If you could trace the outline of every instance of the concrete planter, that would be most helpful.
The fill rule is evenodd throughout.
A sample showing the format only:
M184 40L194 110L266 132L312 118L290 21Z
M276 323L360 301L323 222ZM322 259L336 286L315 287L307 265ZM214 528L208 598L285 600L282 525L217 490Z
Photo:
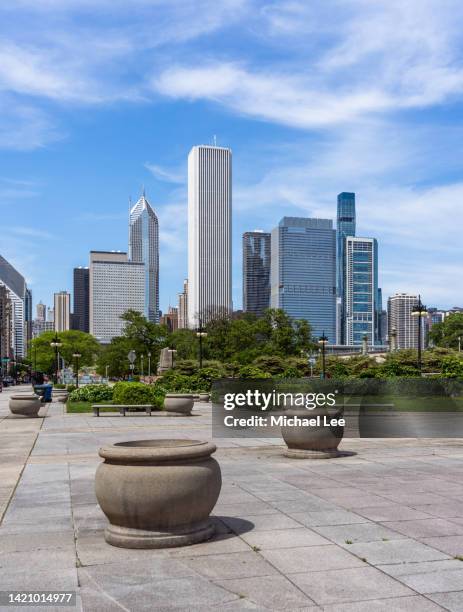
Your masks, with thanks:
M209 516L217 501L221 487L221 473L219 465L210 455L217 449L213 443L191 440L160 439L124 442L101 448L98 454L106 460L97 468L95 483L96 497L110 524L104 533L107 543L124 548L161 548L188 545L208 539L213 535L215 528Z
M165 395L164 404L164 410L168 412L179 413L187 415L191 415L191 410L192 412L194 402L194 398L193 394L183 394L169 393Z
M10 412L17 415L21 415L29 417L37 417L41 406L40 396L30 393L28 394L14 394L10 396L9 405Z
M199 401L201 402L205 402L205 403L209 402L210 396L210 394L208 393L199 393Z
M344 435L344 427L338 425L334 426L324 426L324 419L341 418L343 413L342 409L332 412L324 408L313 409L315 410L295 409L286 410L284 414L288 417L296 416L302 419L312 418L320 418L320 425L308 426L299 425L291 426L283 426L281 429L282 436L288 448L285 452L286 457L306 459L323 459L339 456L338 447Z

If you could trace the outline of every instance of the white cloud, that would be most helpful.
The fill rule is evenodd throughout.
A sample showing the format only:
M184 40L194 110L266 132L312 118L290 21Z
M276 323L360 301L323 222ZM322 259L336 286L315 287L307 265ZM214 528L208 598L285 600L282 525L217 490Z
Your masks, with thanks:
M159 165L154 164L146 162L145 164L145 168L150 171L153 176L159 180L170 183L176 183L183 184L186 180L185 173L178 171L174 171L165 168Z

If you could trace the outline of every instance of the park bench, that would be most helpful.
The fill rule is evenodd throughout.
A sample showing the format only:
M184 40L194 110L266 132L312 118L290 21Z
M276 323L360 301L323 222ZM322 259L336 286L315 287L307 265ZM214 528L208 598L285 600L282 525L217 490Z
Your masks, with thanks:
M93 415L99 417L101 408L106 408L110 407L118 410L121 416L125 416L127 410L135 409L139 410L141 409L145 411L148 416L151 416L151 412L153 408L153 404L137 405L122 405L100 404L93 404L92 407L93 411Z

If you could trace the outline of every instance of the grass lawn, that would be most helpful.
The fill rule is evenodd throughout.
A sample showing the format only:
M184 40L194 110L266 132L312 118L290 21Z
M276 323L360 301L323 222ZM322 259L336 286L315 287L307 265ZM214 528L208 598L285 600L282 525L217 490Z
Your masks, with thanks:
M100 412L114 412L118 410L112 407L111 401L87 402L82 401L78 402L67 401L67 413L88 413L92 412L92 404L108 404L108 408L100 408Z

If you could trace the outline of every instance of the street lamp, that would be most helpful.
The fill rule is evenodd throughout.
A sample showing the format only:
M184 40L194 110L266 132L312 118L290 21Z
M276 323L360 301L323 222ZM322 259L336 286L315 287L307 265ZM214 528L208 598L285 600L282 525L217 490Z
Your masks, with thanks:
M149 350L148 355L148 376L150 379L151 373L151 353Z
M58 382L58 372L59 368L58 353L58 349L62 346L62 342L55 331L55 335L50 345L53 349L54 347L55 355L55 374L54 381L56 385Z
M143 379L144 375L144 355L142 354L140 359L141 361L141 376Z
M75 372L76 384L76 388L80 387L79 386L79 359L80 359L82 355L78 352L72 353L75 360Z
M199 322L199 326L196 331L196 334L199 339L199 369L203 369L202 368L203 353L202 338L207 336L207 332L204 331L201 320Z
M411 316L418 318L418 340L417 363L417 367L421 376L422 364L422 359L421 355L422 351L422 319L428 315L428 313L425 305L423 305L421 301L421 297L419 294L418 299L418 304L412 308Z
M324 330L323 333L321 337L319 339L317 343L321 345L322 357L322 379L325 379L326 375L326 359L325 361L326 346L328 343L328 339L326 336Z

